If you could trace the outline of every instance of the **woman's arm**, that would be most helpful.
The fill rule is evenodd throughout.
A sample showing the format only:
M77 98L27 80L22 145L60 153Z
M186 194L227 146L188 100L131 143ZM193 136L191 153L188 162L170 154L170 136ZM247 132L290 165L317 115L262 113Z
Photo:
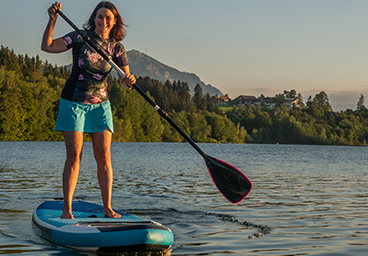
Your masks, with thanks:
M57 14L56 10L61 9L61 3L56 2L48 9L49 19L49 20L43 35L41 46L41 50L51 53L58 53L62 52L67 51L67 48L65 43L63 39L61 38L53 39L53 33L55 26L58 14Z

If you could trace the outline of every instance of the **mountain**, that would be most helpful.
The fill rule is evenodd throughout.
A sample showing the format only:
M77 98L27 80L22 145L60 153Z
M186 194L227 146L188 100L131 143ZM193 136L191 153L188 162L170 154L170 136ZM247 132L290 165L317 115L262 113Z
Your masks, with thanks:
M208 93L211 96L216 95L223 96L224 94L218 89L209 84L206 85L196 74L184 72L178 70L174 68L168 66L158 61L151 57L136 50L131 50L127 52L129 63L130 71L137 77L146 77L146 76L164 83L168 80L171 82L175 81L179 81L186 82L188 85L191 93L193 94L195 86L198 84L200 85L204 94ZM112 70L111 74L115 77L118 76L116 71ZM72 64L70 64L66 67L71 70Z
M168 80L172 82L175 81L181 81L187 83L192 94L195 87L198 83L202 88L204 94L209 93L210 97L217 94L221 96L224 94L218 89L209 84L206 85L196 74L184 72L178 70L174 68L168 66L158 61L151 57L136 50L132 50L127 52L129 63L130 71L137 77L141 76L142 77L149 76L151 79L155 79L163 83L164 83ZM112 75L117 77L117 74L115 70L113 70Z

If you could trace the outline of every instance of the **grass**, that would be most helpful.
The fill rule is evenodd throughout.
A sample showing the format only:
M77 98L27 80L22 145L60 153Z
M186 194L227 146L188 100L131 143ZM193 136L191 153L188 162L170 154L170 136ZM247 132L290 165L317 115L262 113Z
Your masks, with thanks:
M220 109L224 112L222 113L225 113L229 111L233 108L233 106L220 104L219 106L218 104L219 108Z

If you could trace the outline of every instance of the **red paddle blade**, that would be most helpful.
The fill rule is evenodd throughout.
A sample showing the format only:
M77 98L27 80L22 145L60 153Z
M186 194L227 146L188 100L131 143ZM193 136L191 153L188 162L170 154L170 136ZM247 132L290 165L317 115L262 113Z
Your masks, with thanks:
M232 203L236 204L242 201L250 192L252 188L252 184L250 180L239 170L233 166L221 160L208 156L206 156L206 163L210 174L213 181L218 189L226 199Z

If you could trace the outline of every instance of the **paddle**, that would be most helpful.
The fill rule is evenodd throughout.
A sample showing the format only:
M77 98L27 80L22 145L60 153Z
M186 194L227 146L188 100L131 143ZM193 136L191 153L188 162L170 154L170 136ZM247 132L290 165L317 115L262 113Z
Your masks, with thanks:
M221 160L212 157L205 154L195 143L167 114L167 113L158 106L137 84L133 84L132 86L156 111L176 129L189 143L204 159L211 177L216 186L225 198L232 203L236 204L242 201L250 192L252 188L252 183L242 172L233 166ZM74 29L81 35L83 39L101 55L122 77L125 77L125 73L93 42L85 32L80 30L58 9L58 14Z

